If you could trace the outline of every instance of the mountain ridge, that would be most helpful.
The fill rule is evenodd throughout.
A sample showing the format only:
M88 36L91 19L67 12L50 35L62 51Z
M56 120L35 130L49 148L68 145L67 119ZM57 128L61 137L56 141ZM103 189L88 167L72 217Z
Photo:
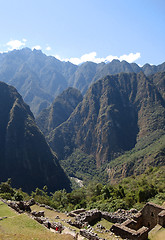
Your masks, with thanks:
M165 117L164 99L151 79L145 76L143 72L137 74L133 73L122 73L115 75L108 76L94 83L89 89L83 100L76 108L71 115L68 120L58 127L53 130L48 137L48 141L50 145L58 155L60 159L64 159L72 153L74 149L79 148L87 154L93 155L96 159L97 165L98 167L104 163L109 162L116 157L116 156L134 148L137 143L147 136L155 133L161 129L164 133Z
M146 76L153 74L157 72L161 72L165 71L165 62L157 66L147 64L140 68L135 62L130 64L125 61L114 60L109 63L101 63L97 64L92 62L86 62L78 66L73 64L69 62L62 62L54 57L50 56L47 56L41 52L41 50L32 50L28 48L24 48L21 50L14 50L10 52L6 53L0 54L0 79L8 84L12 85L17 88L19 92L23 97L24 101L29 105L34 115L37 116L41 110L50 106L53 101L55 97L62 93L66 88L71 87L78 88L82 93L84 95L88 89L91 84L100 78L110 74L116 74L120 72L133 72L137 73L143 71Z

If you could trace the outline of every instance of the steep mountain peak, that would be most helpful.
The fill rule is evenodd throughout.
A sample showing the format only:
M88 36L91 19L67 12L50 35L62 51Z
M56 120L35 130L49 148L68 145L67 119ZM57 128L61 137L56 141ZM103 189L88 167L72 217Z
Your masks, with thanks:
M74 88L70 87L64 91L58 96L55 99L52 105L48 108L43 110L36 119L36 121L38 125L44 134L47 135L51 132L50 131L54 129L61 124L67 120L73 111L76 107L82 100L82 95L80 91Z
M12 181L15 187L19 188L20 186L24 190L29 192L33 190L37 187L42 187L47 184L49 191L54 191L58 189L65 188L70 189L69 185L69 181L64 173L55 156L52 152L47 143L43 135L38 128L35 123L33 115L30 110L29 106L24 103L21 96L18 93L15 88L7 85L7 84L0 82L0 154L0 181L4 181L8 179L8 178L12 178Z
M113 61L106 63L100 63L86 62L78 66L73 64L69 62L63 62L59 60L52 56L47 56L40 50L25 48L20 50L14 50L10 52L6 53L0 55L0 80L12 85L17 88L17 89L23 97L27 104L29 104L34 115L37 116L43 108L51 105L53 99L57 96L62 93L62 91L69 87L73 87L79 89L82 93L84 95L92 83L108 75L116 74L122 72L128 73L133 72L137 73L143 71L146 76L153 74L159 71L160 72L165 71L165 63L156 66L148 65L150 64L144 65L141 69L137 64L133 63L129 64L128 62L124 61L120 62L119 60L115 59ZM33 81L33 87L31 92L31 86L29 82L32 77ZM22 64L28 66L27 68L22 68ZM25 69L25 73L23 70Z
M149 78L148 79L141 71L139 74L131 73L119 73L121 74L107 76L94 83L89 89L83 100L74 111L68 120L50 133L49 140L52 147L57 153L60 159L64 159L69 154L76 148L79 148L87 154L91 154L96 158L97 166L101 165L105 162L111 161L116 155L121 154L125 151L131 150L136 144L139 141L150 134L156 134L157 131L162 131L165 122L164 118L165 112L164 105L162 105L162 99L159 95L159 93ZM63 149L70 149L67 153ZM155 120L159 118L159 122Z

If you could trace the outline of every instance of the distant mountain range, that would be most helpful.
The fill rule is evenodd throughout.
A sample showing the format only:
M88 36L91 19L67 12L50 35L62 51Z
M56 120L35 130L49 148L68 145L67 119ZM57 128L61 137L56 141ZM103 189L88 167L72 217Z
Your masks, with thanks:
M130 64L125 61L114 60L109 63L97 63L87 62L78 66L68 62L62 62L53 57L47 57L41 51L26 49L0 54L0 81L0 107L0 180L4 181L7 177L11 177L15 186L20 187L27 191L46 185L50 191L65 188L70 191L70 182L63 170L61 164L69 176L84 178L88 181L97 175L97 180L114 182L118 179L134 174L139 174L145 171L147 167L165 165L165 63L155 66L147 64L141 67L134 63ZM33 115L36 117L36 123Z
M114 60L109 63L102 63L98 64L91 62L87 62L78 66L73 64L69 62L62 62L53 57L44 55L40 50L32 50L25 48L21 50L16 50L6 53L0 54L0 77L1 81L14 86L19 92L23 97L24 101L30 106L31 110L36 117L39 114L41 110L50 106L56 96L57 96L64 90L69 87L73 87L76 88L82 92L82 94L85 94L91 84L97 80L105 76L122 72L129 73L138 73L141 71L147 76L153 74L157 72L161 72L165 71L165 63L155 66L147 64L141 67L134 63L129 64L125 61Z
M33 115L28 105L23 102L22 97L18 93L15 88L4 83L0 81L0 182L5 181L9 178L11 178L14 187L21 188L29 193L37 187L42 188L47 185L49 191L54 191L63 188L70 190L70 181L66 176L57 159L48 145L43 135L35 123Z

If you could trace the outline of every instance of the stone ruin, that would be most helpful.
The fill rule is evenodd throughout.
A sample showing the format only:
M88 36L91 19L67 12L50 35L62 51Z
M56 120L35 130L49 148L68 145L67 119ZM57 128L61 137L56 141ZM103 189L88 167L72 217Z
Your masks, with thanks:
M137 213L133 218L134 219L129 219L122 223L121 224L117 223L112 226L110 230L117 235L122 236L120 237L125 238L135 240L144 240L148 239L148 232L152 229L158 224L162 226L165 226L165 208L161 206L151 203L147 203L140 212Z
M126 210L120 209L114 213L102 212L96 209L87 211L84 209L79 209L71 212L67 215L75 217L75 221L73 223L71 220L67 221L70 225L80 228L82 228L85 226L89 226L94 224L99 221L103 218L111 222L116 223L111 227L110 231L126 239L139 240L144 240L148 239L148 232L152 229L158 224L164 227L165 225L165 208L161 206L151 203L147 203L139 213L136 209ZM32 217L41 224L50 229L52 228L60 233L64 228L61 223L53 222L49 222L49 219L44 217L44 211L37 212L35 211L31 212L31 205L35 204L35 201L33 199L28 202L20 201L21 202L11 201L4 202L9 206L15 210L20 213L27 212L31 213ZM95 240L102 240L94 232L86 229L81 229L80 234L88 239ZM54 210L50 206L44 205L47 209Z
M42 224L49 229L51 228L61 233L64 229L63 225L59 222L50 222L49 219L44 217L45 216L44 211L38 211L40 212L34 211L31 212L31 210L30 206L36 204L41 206L41 204L35 203L34 199L30 199L32 200L25 202L27 201L12 201L10 200L6 201L3 199L1 199L3 202L16 211L21 214L21 213L28 212L31 216L35 220L39 223ZM50 210L54 210L54 209L48 206L43 204L42 207L46 207L45 208ZM7 217L2 217L4 218L0 218L0 220L2 220Z
M86 210L84 209L78 209L74 210L68 213L67 216L74 217L76 217L78 214L86 212Z
M103 218L110 222L116 223L111 227L110 231L126 239L139 240L144 240L148 239L148 232L152 229L158 224L165 227L165 208L155 204L151 203L147 203L139 213L136 209L126 210L120 209L114 213L102 212L96 209L79 213L80 214L76 214L77 212L72 212L71 215L74 216L76 215L74 223L70 220L67 222L75 227L82 228L86 226L92 225L99 221ZM80 234L88 239L96 240L100 238L92 232L85 229L81 229Z
M13 201L9 201L8 200L7 205L12 208L19 213L22 213L26 211L27 212L31 212L30 204L28 202L20 201L19 202Z
M61 233L64 229L64 226L59 222L50 222L48 218L42 217L34 217L34 221L35 220L41 224L43 224L46 228L50 229L51 228Z
M44 217L45 216L44 211L38 211L40 212L34 211L30 213L32 214L32 215L36 217Z
M127 220L132 218L137 212L137 210L135 209L128 210L120 209L117 211L113 213L105 212L100 211L96 209L93 210L85 211L86 212L82 211L78 214L77 215L75 211L70 213L69 216L73 216L75 217L75 221L73 223L70 219L68 222L69 224L79 228L81 228L86 225L91 224L89 225L93 225L99 221L103 218L110 222L117 223L121 223ZM79 211L80 210L76 211L79 212Z
M87 211L86 211L82 209L78 209L78 210L73 211L67 215L70 216L75 217L75 221L68 220L67 223L69 223L71 225L81 229L80 231L80 234L86 238L92 240L100 240L102 239L98 237L96 233L94 233L92 228L91 225L93 225L99 221L103 218L107 220L108 221L115 223L121 223L132 218L138 211L135 209L128 210L120 209L117 211L113 213L98 211L100 210L95 209ZM96 228L103 229L104 227L98 224ZM81 228L87 227L87 229L83 229ZM110 230L105 230L108 231Z
M98 234L92 233L84 229L81 229L80 231L80 235L81 235L86 238L92 240L102 240L96 235Z

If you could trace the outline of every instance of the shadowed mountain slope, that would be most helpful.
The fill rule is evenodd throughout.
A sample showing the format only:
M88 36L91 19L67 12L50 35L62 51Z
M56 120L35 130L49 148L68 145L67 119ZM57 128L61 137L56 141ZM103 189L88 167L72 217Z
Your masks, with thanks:
M44 134L47 135L54 129L61 124L67 120L70 115L76 107L82 100L83 98L81 93L79 90L69 87L71 88L69 88L61 93L58 97L56 97L53 103L49 108L42 110L38 117L36 118L36 122L39 127Z
M54 191L58 189L67 188L65 189L70 190L70 183L58 162L57 159L47 144L43 135L38 128L35 123L33 115L30 110L29 106L24 103L21 96L18 93L15 88L8 85L0 81L0 152L0 181L4 181L8 178L12 178L12 182L14 186L18 188L20 187L24 190L29 192L33 190L37 187L41 188L45 185L47 185L49 191Z

